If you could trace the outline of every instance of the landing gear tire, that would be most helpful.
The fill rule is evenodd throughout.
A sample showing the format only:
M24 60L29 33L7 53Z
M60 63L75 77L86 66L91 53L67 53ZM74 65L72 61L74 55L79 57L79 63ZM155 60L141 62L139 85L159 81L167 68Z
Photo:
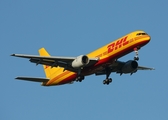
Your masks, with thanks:
M103 80L103 84L105 84L109 85L112 81L112 79L110 77L109 79Z
M134 57L134 60L137 61L139 60L139 57Z
M82 82L83 79L84 81L84 76L79 76L76 78L76 82Z
M109 83L113 82L112 81L111 77L109 80Z

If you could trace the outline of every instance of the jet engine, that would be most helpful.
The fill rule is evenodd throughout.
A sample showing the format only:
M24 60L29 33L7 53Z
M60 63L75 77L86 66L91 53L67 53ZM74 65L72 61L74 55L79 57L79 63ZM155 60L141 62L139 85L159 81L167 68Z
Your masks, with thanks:
M83 67L89 63L89 58L85 55L81 55L77 57L72 63L72 67L75 68L79 68Z
M130 60L126 62L124 66L123 66L121 70L123 74L124 72L125 74L128 73L132 73L136 72L138 65L138 63L137 62L133 60Z

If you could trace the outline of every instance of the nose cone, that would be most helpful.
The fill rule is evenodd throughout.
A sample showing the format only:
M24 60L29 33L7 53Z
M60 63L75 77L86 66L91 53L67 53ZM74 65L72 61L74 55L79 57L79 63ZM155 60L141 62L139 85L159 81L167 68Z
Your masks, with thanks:
M148 34L147 40L148 42L152 39L151 38Z
M149 40L150 42L151 38L148 34Z

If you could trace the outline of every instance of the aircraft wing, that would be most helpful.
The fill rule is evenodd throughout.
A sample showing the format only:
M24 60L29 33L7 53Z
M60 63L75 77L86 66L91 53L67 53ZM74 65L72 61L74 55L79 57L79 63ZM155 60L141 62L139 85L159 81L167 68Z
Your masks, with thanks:
M110 72L114 72L122 74L122 69L126 64L128 62L115 61L115 62L110 65L109 64L108 70L109 68ZM137 69L132 72L130 72L130 74L134 73L138 70L156 70L153 68L141 66L138 66ZM105 75L106 73L106 69L104 69L95 73L97 75Z
M142 66L138 66L137 70L154 70L156 69L152 68Z
M17 54L12 54L11 56L19 57L24 58L28 58L30 62L35 63L36 63L36 65L40 64L53 67L59 67L57 66L65 68L65 70L69 70L73 72L77 72L77 69L76 69L71 66L72 62L78 57L66 57L50 56L45 56L33 55ZM84 67L89 66L95 64L98 60L98 58L89 58L89 63Z
M32 77L17 77L14 79L23 80L35 82L46 82L50 80L48 78L44 78Z

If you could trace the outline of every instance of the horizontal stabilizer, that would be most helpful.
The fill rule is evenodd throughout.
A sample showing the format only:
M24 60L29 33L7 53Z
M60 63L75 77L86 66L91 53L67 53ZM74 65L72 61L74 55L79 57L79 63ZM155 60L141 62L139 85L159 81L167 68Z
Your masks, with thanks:
M23 80L35 82L46 82L50 80L48 78L44 78L32 77L17 77L14 79Z
M138 68L136 69L141 70L155 70L155 68L144 67L142 66L138 66Z

